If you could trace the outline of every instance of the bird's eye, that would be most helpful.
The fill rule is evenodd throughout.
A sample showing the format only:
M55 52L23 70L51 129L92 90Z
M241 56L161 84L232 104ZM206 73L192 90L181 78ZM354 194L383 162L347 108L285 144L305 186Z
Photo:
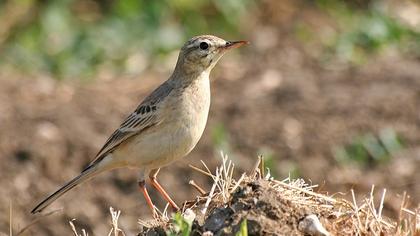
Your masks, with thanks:
M204 50L208 49L209 46L208 43L204 42L201 42L199 46L200 48L200 49Z

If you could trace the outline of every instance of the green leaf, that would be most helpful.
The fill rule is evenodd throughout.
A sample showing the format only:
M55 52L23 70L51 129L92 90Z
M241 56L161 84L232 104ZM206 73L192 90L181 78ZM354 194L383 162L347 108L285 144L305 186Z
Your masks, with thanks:
M247 221L247 219L244 219L241 224L240 226L240 230L237 232L235 236L248 236Z
M188 222L178 211L173 217L173 221L174 231L176 232L168 232L167 235L176 235L189 236L191 232L192 224L192 222Z

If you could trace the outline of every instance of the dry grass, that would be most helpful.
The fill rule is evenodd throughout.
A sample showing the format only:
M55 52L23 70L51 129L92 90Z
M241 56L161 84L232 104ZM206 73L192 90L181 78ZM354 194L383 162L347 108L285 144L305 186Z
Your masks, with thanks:
M195 200L184 203L183 212L187 209L192 209L197 215L199 221L207 217L210 208L225 207L229 202L233 194L239 186L258 180L268 181L270 187L276 191L283 199L291 202L291 211L295 211L294 207L300 207L304 206L310 209L313 214L317 215L328 232L335 235L420 235L420 208L412 210L408 209L405 194L401 206L400 215L398 219L392 219L383 215L384 201L386 197L386 189L383 190L380 196L380 200L377 204L374 199L375 188L373 185L369 194L360 202L357 201L355 192L351 189L351 195L352 201L315 192L316 185L311 185L307 183L302 179L292 179L288 178L281 181L273 179L269 173L265 173L264 163L261 156L254 169L248 174L243 174L237 181L232 177L234 172L234 165L226 156L222 154L222 163L213 174L203 161L203 168L190 166L195 170L212 178L214 182L209 192L204 194L202 188L195 184L191 185L201 194ZM147 228L165 225L165 228L171 227L166 213L157 219L155 224L139 222Z
M25 232L33 226L37 224L45 218L49 216L53 215L61 211L62 211L62 209L58 209L52 210L41 215L37 218L33 220L28 224L21 229L16 233L13 232L13 208L12 203L10 203L9 210L9 236L15 236L24 235ZM1 236L4 234L0 232L0 234Z
M82 229L80 234L79 232L78 232L73 222L76 219L72 219L74 220L69 221L70 226L74 235L75 236L88 236L88 234L85 229Z
M351 190L352 201L336 197L318 193L313 190L318 186L308 184L302 179L292 179L288 178L281 181L273 179L269 173L265 173L263 159L260 157L255 167L250 174L242 174L238 180L233 179L234 165L226 156L222 154L222 163L213 174L203 161L203 168L190 166L195 170L212 178L214 182L209 192L205 193L203 189L193 182L191 184L200 194L195 200L185 202L182 211L184 214L192 209L196 214L196 219L203 219L208 216L209 208L223 207L229 202L234 192L243 184L262 179L268 182L271 188L278 192L281 197L292 203L291 207L296 206L304 206L309 208L318 217L322 219L321 223L328 233L319 233L319 235L396 235L406 236L411 235L416 236L420 236L420 209L411 210L407 208L407 197L405 193L404 195L398 220L385 217L382 213L384 207L383 205L386 194L386 188L382 191L380 202L376 205L374 199L375 188L373 185L369 194L361 202L357 202L355 192ZM139 224L147 229L159 227L166 230L171 228L171 221L166 208L162 211L158 211L158 217L150 221L145 221L139 220ZM118 219L120 215L121 211L115 211L111 208L112 226L108 236L121 236L126 234L118 227ZM71 228L75 236L89 236L83 228L79 234L72 221L70 221Z
M119 228L118 223L119 218L121 213L121 211L116 211L111 207L110 206L111 222L111 228L107 236L125 236L126 234ZM72 222L76 220L74 219L70 221L69 222L70 226L74 236L88 236L88 234L85 229L81 229L80 232L82 233L79 233L74 224L74 223Z
M355 192L351 190L352 201L337 197L315 192L316 185L309 184L302 179L294 179L288 178L281 181L273 179L265 168L263 158L259 157L254 169L249 174L243 173L237 180L233 178L234 170L234 164L222 152L222 163L213 173L203 161L202 168L191 166L191 168L213 179L213 185L208 193L191 180L190 184L201 194L193 200L185 202L182 209L182 214L187 217L193 216L199 224L204 222L213 209L226 207L234 194L241 186L257 181L263 181L285 201L291 202L289 211L294 211L298 208L310 209L311 215L319 218L322 225L320 230L325 230L329 233L319 233L319 235L377 235L420 236L420 208L414 209L408 209L407 194L403 195L398 219L392 219L383 215L384 203L386 196L386 189L382 190L379 203L375 203L375 186L372 186L370 193L361 201L357 202ZM172 227L167 206L162 212L157 209L158 215L154 220L147 221L139 220L139 224L145 228L160 228L166 231ZM119 227L118 222L121 212L110 207L111 221L111 228L107 236L125 236L123 230ZM77 230L72 219L69 223L74 236L89 236L85 229ZM16 234L10 232L9 236L21 234L39 221L41 217L25 227ZM53 214L58 211L52 211L42 216L45 217ZM10 222L12 222L12 206L10 206Z

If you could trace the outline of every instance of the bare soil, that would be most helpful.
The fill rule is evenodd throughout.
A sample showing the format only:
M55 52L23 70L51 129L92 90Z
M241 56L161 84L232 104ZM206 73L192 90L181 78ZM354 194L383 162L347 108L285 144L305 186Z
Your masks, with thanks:
M253 162L249 160L268 148L274 155L273 173L278 177L287 176L290 170L297 168L301 176L321 184L321 191L348 193L351 187L359 193L367 193L374 183L377 191L387 187L386 210L389 214L398 214L402 192L407 191L414 203L419 201L420 190L418 169L420 165L420 115L420 68L417 61L392 58L354 69L336 72L299 65L297 69L279 64L269 66L271 72L265 70L266 63L274 63L263 55L255 54L262 59L261 66L247 70L236 79L230 74L242 66L229 61L241 61L234 57L227 57L213 75L213 100L208 126L201 141L190 157L162 171L159 178L179 203L190 198L192 189L187 184L191 178L205 186L211 183L187 169L187 163L196 163L204 159L210 167L216 164L219 149L214 147L212 131L221 124L225 127L228 141L228 152L239 168L249 169ZM124 79L83 84L59 82L44 78L11 78L2 74L0 81L0 151L2 160L0 185L1 201L0 208L1 212L8 212L11 200L18 225L25 225L35 218L28 213L36 202L82 170L95 154L107 137L118 125L126 113L133 109L140 98L163 80L154 75L145 76L140 80ZM67 221L76 217L89 232L104 232L109 205L117 207L125 213L124 223L129 230L137 231L136 219L150 214L140 194L136 190L136 172L116 171L94 180L70 192L53 207L64 206L63 215L46 218L31 229L36 232L52 235L68 230ZM385 128L392 128L404 139L405 149L391 159L391 163L364 168L353 165L339 165L334 159L333 148L350 142L357 135L368 133L376 134ZM3 213L0 228L4 232L9 226L8 215ZM163 203L152 190L152 195L161 208ZM263 78L269 78L280 81L273 86ZM276 76L270 76L266 73L281 73ZM253 62L245 60L240 62L248 64Z
M258 180L243 185L235 192L228 204L224 206L217 202L212 203L211 209L201 224L196 219L193 223L192 230L192 235L202 235L206 232L210 232L214 235L235 235L240 229L241 224L246 218L248 231L248 235L302 235L298 228L299 221L303 219L310 211L309 207L299 206L283 198L273 189L269 186L268 181ZM160 226L155 228L146 229L140 235L164 235L165 229Z
M248 169L254 163L250 159L268 148L274 155L273 173L279 177L287 177L290 170L297 169L300 176L321 184L321 191L348 193L351 187L358 193L367 193L374 183L377 191L387 187L386 212L397 216L402 194L406 190L414 203L419 201L420 190L418 169L420 165L420 115L420 68L417 61L391 58L380 62L373 62L357 69L338 71L318 70L300 65L298 70L281 64L268 66L276 71L267 72L264 63L273 63L262 55L256 54L261 60L261 67L250 69L232 80L231 73L241 67L235 61L248 64L253 62L233 57L227 57L213 75L213 100L208 126L201 141L189 158L162 170L159 178L179 203L190 198L192 189L187 182L192 178L205 187L210 182L188 170L187 163L198 163L201 159L213 167L217 162L219 149L214 147L212 131L221 124L225 127L228 141L228 153L239 168ZM11 201L16 222L24 226L35 218L28 213L36 202L82 170L95 154L110 133L118 126L124 115L133 109L140 98L163 80L154 75L145 76L140 80L124 79L83 84L59 82L44 78L11 78L2 74L0 81L0 151L1 155L0 212L8 212ZM120 209L126 214L122 221L129 231L138 229L136 218L151 215L141 196L136 190L136 171L117 171L99 177L67 194L52 209L64 205L64 211L57 216L47 218L32 228L33 232L42 232L46 235L53 235L68 230L67 221L75 217L90 232L105 232L109 205ZM357 135L368 133L376 134L385 128L393 128L404 140L405 149L394 156L389 164L364 167L353 165L339 165L334 159L333 148L350 142ZM2 214L0 230L6 232L9 227L8 214ZM152 195L159 207L163 207L163 202L153 190ZM273 86L263 78L269 78L280 81ZM265 73L281 73L276 76L269 76Z
M216 235L234 235L240 230L240 226L243 220L247 219L248 235L300 235L303 233L298 230L299 221L310 212L310 209L304 206L297 206L291 202L284 199L264 181L254 181L238 189L229 203L229 207L225 208L214 208L214 209L201 227L200 226L195 229L197 236L207 231L211 231Z
M405 227L395 219L383 216L380 210L376 212L375 208L382 209L382 203L376 203L371 195L357 206L341 198L327 196L313 192L313 187L306 184L302 179L285 181L279 181L272 179L253 177L245 177L241 183L233 181L227 191L220 191L213 195L208 193L202 197L207 198L211 195L211 200L208 210L203 212L207 205L199 198L188 203L193 205L189 208L184 208L183 213L187 217L194 217L190 235L238 235L241 231L245 221L248 235L317 235L321 236L334 235L408 235L414 224L414 216L402 216L398 221L406 221ZM143 223L143 230L137 235L164 235L168 232L177 231L174 221L163 216L152 223ZM176 235L185 235L186 231L181 231ZM223 180L218 182L218 186L223 185ZM226 193L233 191L231 195ZM222 200L228 196L227 200Z

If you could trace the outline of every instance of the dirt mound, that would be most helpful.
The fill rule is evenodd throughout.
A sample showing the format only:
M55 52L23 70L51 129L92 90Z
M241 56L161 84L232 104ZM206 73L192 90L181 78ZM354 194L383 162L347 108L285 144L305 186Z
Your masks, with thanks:
M246 218L248 229L248 234L253 235L296 235L300 234L298 227L299 221L310 212L309 208L305 206L295 204L288 200L281 197L276 190L271 187L268 181L258 180L246 184L237 189L227 207L214 208L202 226L198 225L195 231L201 233L210 231L217 235L225 235L234 234L240 231L240 225Z
M215 201L211 204L209 212L205 217L198 217L193 222L191 231L191 235L235 235L241 230L241 226L246 220L247 228L248 235L300 235L303 233L298 229L299 224L305 217L311 213L311 209L307 206L294 203L284 198L271 186L269 181L262 179L244 183L236 190L229 202L225 204L220 201ZM172 228L166 224L155 227L145 227L143 232L138 235L167 235L166 232ZM198 216L200 215L200 206L193 209Z
M314 186L310 186L301 179L280 181L271 178L269 174L262 178L263 174L258 170L248 177L244 175L237 181L230 179L233 169L224 163L214 176L209 172L215 182L211 191L193 201L184 204L183 214L187 222L190 221L189 227L180 227L179 219L170 222L165 212L154 222L140 222L144 225L142 235L276 235L405 235L410 232L415 232L416 217L409 216L404 218L402 214L398 222L382 215L384 193L380 203L375 207L373 193L358 206L356 200L352 203L340 198L331 197L314 191ZM401 211L410 211L402 206ZM405 225L400 223L405 220ZM229 168L224 171L225 166ZM213 191L216 187L218 191ZM245 227L246 234L243 233Z

